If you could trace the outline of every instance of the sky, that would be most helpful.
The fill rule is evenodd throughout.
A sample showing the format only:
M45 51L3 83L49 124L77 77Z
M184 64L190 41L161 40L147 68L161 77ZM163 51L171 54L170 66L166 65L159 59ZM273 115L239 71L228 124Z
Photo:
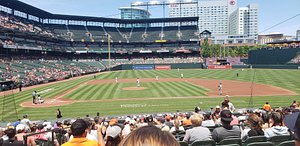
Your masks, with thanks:
M300 0L238 0L238 6L243 7L249 4L253 3L258 4L259 8L259 32L264 34L278 32L283 33L286 35L290 35L295 36L296 30L300 30ZM120 14L119 7L127 7L138 0L19 0L21 1L54 14L65 14L72 15L104 17L120 18ZM151 7L150 9L151 17L163 17L163 7ZM298 16L284 23L269 30L265 31L267 29L296 15L299 14ZM166 10L166 17L168 16L168 12ZM146 1L148 0L141 0Z

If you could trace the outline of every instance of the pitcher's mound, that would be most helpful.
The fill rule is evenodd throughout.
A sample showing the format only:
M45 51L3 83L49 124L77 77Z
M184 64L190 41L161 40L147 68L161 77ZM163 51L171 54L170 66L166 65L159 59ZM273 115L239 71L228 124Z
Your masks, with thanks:
M125 87L127 88L122 88L122 90L135 91L140 90L144 90L148 88L142 87Z

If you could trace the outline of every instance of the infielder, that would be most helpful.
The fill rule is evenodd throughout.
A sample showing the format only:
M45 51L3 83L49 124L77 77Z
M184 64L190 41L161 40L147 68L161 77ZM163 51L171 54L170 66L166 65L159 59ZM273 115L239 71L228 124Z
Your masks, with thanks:
M156 81L160 80L159 79L158 75L157 77L156 75Z
M183 76L185 75L181 74L181 78L185 77Z
M115 82L118 83L118 77L115 77Z
M220 95L222 95L222 87L223 89L221 81L218 86L219 94Z
M140 87L140 81L138 77L136 81L137 87Z

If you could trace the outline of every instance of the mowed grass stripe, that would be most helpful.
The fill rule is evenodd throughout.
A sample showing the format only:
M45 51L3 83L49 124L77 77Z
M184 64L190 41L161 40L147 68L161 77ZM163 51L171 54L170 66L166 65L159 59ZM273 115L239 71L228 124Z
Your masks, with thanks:
M80 100L82 98L83 94L84 94L90 89L88 84L87 86L83 86L78 89L74 91L72 91L76 93L71 95L73 96L70 97L66 96L69 98Z
M205 93L206 91L199 87L189 83L183 82L179 82L177 83L183 87L182 90L186 90L188 92L195 93L193 94L191 95L199 96L203 96L207 95Z
M156 82L150 82L147 84L148 86L149 89L150 87L152 95L155 97L160 97L159 90L157 89L156 88L154 84L156 84Z
M98 86L97 90L93 93L91 100L98 100L102 99L103 95L104 91L105 93L105 88L109 86L108 84L103 84L99 85L96 86Z
M108 86L107 91L106 89L102 98L103 99L110 99L113 97L110 97L112 91L113 92L115 91L113 90L116 85L117 84L108 84Z
M169 85L169 87L170 87L174 90L171 90L175 93L174 97L187 96L191 95L190 94L190 93L185 91L184 89L183 91L181 86L178 86L177 82L167 82L165 83Z
M93 97L100 86L101 85L89 85L88 89L89 88L91 89L87 91L81 98L81 100L88 100L92 98Z
M116 94L117 91L120 84L114 84L111 86L113 86L109 93L108 97L109 99L113 99Z
M117 83L114 91L111 97L113 98L111 99L117 99L119 97L120 93L120 91L121 91L123 86L121 85L123 84Z
M183 92L182 96L195 96L200 94L195 90L190 90L188 86L184 86L187 85L186 83L182 82L174 82L174 87L175 85L178 89L179 90Z
M158 92L160 96L158 97L167 97L170 95L166 93L167 91L166 92L165 87L162 83L158 82L159 83L153 84L155 88Z

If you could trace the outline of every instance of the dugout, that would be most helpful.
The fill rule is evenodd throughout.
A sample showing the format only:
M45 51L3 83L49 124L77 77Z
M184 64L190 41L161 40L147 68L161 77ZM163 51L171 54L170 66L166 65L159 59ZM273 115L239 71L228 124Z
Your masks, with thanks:
M0 92L2 91L11 90L9 89L14 89L15 87L15 85L13 81L0 81Z

